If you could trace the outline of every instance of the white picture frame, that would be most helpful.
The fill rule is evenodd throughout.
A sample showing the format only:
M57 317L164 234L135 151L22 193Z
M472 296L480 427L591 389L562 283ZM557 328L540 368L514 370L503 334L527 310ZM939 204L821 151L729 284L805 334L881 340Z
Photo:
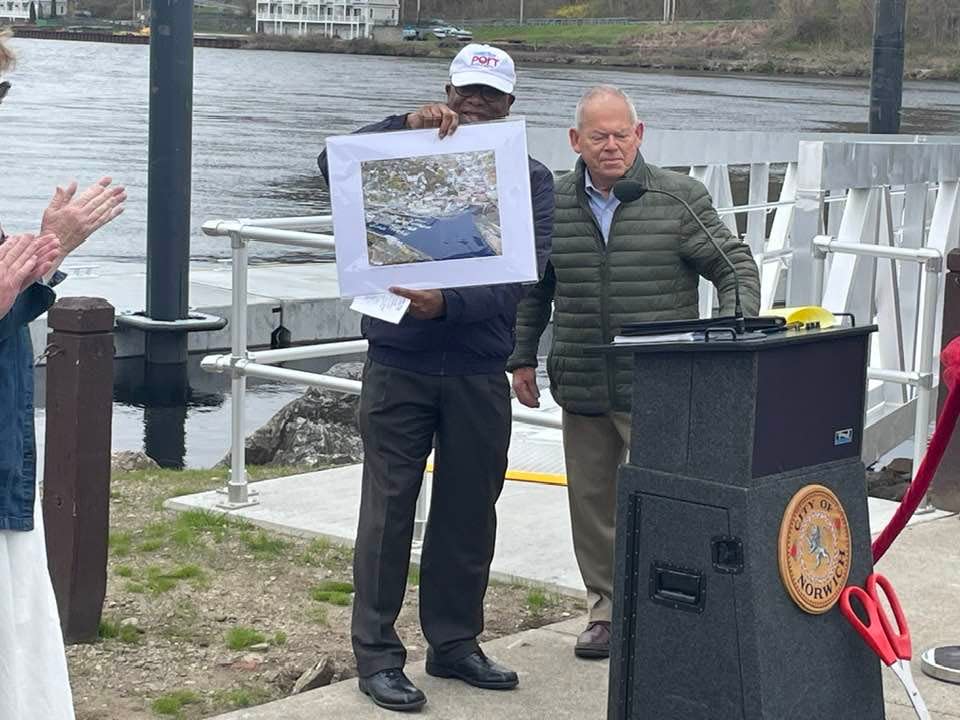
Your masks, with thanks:
M525 121L518 119L460 126L454 134L440 140L437 129L410 130L329 137L327 148L338 278L342 298L386 292L391 286L423 290L538 281L538 273L532 212ZM490 180L495 177L495 187L490 189Z

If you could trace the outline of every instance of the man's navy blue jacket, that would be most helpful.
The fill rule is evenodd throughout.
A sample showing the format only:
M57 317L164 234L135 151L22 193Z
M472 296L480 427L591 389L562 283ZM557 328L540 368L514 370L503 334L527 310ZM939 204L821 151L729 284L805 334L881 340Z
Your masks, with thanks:
M513 351L516 307L530 287L518 283L442 290L447 310L443 317L430 320L419 320L406 315L398 325L364 316L361 325L363 335L369 342L368 357L381 364L430 375L466 375L504 372L507 359ZM552 173L542 163L529 158L529 169L538 265L542 276L552 243L554 198ZM405 129L406 115L396 115L357 131L362 133ZM320 169L329 185L326 149L317 157Z

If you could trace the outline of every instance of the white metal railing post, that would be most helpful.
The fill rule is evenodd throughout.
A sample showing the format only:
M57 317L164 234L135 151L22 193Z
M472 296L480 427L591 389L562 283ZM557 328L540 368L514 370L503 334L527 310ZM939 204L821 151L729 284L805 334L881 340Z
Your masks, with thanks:
M245 410L246 376L237 364L247 358L247 293L248 245L239 230L232 230L229 234L231 239L232 259L231 367L231 467L226 490L227 500L220 507L234 508L256 504L249 490L245 466Z
M417 549L421 548L424 540L429 512L433 476L435 472L436 458L435 454L436 446L436 436L433 440L433 451L428 458L428 466L432 465L432 469L425 469L416 505L413 540L413 547Z
M823 302L825 274L825 268L828 250L817 242L824 239L829 240L833 239L828 236L819 236L814 239L813 246L812 277L812 305L819 306Z
M938 250L930 247L910 248L838 242L830 236L820 235L813 240L814 300L822 299L823 283L823 264L828 253L844 253L894 261L910 261L920 264L923 269L923 293L920 322L915 341L918 350L912 371L880 368L868 368L868 378L916 388L915 402L914 441L912 456L914 477L926 451L929 438L930 416L934 386L934 374L936 327L939 311L940 275L943 270L943 254ZM917 512L930 512L935 509L925 495Z
M928 445L931 407L934 388L933 375L933 366L935 354L935 330L939 305L940 274L943 268L943 258L928 258L924 264L923 283L923 306L920 331L917 341L920 351L917 367L918 376L913 461L913 473L915 478ZM930 501L929 494L925 494L917 513L929 513L935 509Z

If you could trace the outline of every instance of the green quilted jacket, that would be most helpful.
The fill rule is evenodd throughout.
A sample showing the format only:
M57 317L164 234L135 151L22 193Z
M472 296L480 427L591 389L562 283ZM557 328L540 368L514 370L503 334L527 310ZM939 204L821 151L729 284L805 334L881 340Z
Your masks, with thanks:
M698 287L701 274L718 288L721 315L734 314L734 276L684 207L667 196L651 194L616 209L607 245L589 208L584 188L584 166L581 159L574 170L557 181L553 247L545 275L518 307L515 349L507 368L536 367L538 342L550 319L552 303L555 307L553 341L547 363L552 392L559 405L569 412L588 415L630 410L632 365L630 358L587 354L586 349L609 343L624 323L696 318L698 314ZM742 310L747 317L759 311L759 272L748 246L734 236L721 221L703 184L689 176L647 165L640 154L627 176L651 188L670 191L685 199L724 249L740 276Z

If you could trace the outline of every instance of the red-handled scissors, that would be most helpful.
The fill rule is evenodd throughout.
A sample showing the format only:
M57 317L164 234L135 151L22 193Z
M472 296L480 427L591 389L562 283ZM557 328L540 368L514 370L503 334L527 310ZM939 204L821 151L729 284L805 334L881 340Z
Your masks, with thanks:
M869 646L898 677L906 690L917 715L922 720L929 720L930 716L913 679L910 663L912 647L909 629L897 596L890 583L884 576L874 573L867 578L865 590L855 586L845 587L840 598L840 607L843 614ZM879 599L878 588L882 590L893 612L897 626L895 631ZM851 598L858 598L869 620L865 624L851 606Z

